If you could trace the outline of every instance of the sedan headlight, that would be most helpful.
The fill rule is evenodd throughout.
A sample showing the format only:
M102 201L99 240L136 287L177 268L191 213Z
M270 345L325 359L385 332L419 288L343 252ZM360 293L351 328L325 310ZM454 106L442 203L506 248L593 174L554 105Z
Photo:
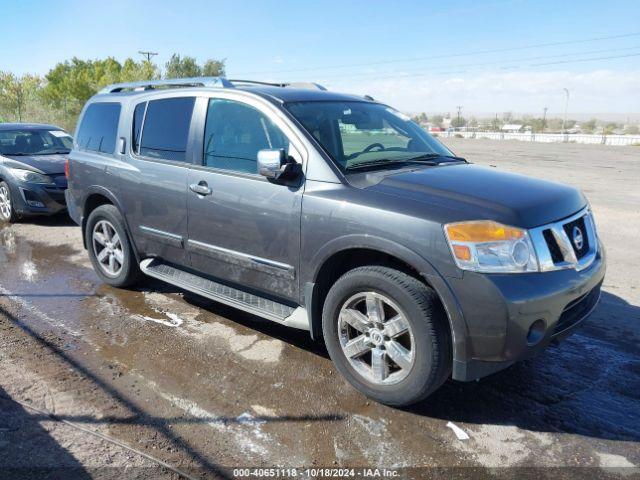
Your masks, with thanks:
M538 271L538 263L534 248L527 231L523 229L508 226L492 221L470 221L444 225L445 233L455 261L460 269L486 273L514 273Z
M9 168L9 170L13 176L22 181L31 183L46 184L53 184L54 182L52 178L46 175L42 174L29 170L23 169Z

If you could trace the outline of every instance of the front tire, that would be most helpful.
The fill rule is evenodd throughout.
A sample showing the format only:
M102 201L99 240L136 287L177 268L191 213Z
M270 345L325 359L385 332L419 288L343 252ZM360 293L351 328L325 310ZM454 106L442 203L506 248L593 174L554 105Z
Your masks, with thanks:
M326 295L323 311L323 333L328 352L340 373L359 391L378 402L394 406L406 406L424 399L444 383L451 371L451 343L446 316L437 296L433 290L415 278L395 269L379 266L368 266L354 269L341 276Z
M15 211L13 202L11 196L11 192L7 183L3 181L0 184L0 221L8 223L13 223L17 221L18 217Z
M141 274L119 210L114 205L103 205L93 210L87 221L85 235L89 255L94 269L103 282L116 287L127 287L136 283L140 279Z

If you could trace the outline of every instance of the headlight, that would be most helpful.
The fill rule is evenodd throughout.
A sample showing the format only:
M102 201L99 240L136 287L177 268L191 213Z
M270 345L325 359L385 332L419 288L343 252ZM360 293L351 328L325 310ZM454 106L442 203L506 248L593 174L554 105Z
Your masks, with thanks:
M12 175L19 179L19 180L31 183L48 184L52 184L54 183L51 177L30 170L22 169L8 168Z
M445 225L445 233L456 263L460 269L488 273L514 273L538 271L538 263L533 245L526 230L504 225L491 221L472 221L468 222L453 223Z

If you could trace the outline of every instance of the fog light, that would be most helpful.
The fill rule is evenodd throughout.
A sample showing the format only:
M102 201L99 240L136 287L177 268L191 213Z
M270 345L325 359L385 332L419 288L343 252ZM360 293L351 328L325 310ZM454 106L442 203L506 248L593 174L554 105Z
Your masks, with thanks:
M540 342L544 336L545 326L545 322L541 318L532 323L529 329L527 336L527 345L532 346Z
M30 205L28 206L39 208L44 208L44 204L42 202L38 201L29 200L26 202Z

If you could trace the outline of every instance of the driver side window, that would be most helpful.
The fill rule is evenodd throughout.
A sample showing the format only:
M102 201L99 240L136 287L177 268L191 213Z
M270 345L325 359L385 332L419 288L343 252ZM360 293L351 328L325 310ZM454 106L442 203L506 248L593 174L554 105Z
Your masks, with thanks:
M209 103L205 126L204 147L204 165L215 168L245 173L257 174L257 155L259 150L266 149L283 149L288 152L289 141L283 133L265 114L251 106L236 101L224 99L211 99Z

